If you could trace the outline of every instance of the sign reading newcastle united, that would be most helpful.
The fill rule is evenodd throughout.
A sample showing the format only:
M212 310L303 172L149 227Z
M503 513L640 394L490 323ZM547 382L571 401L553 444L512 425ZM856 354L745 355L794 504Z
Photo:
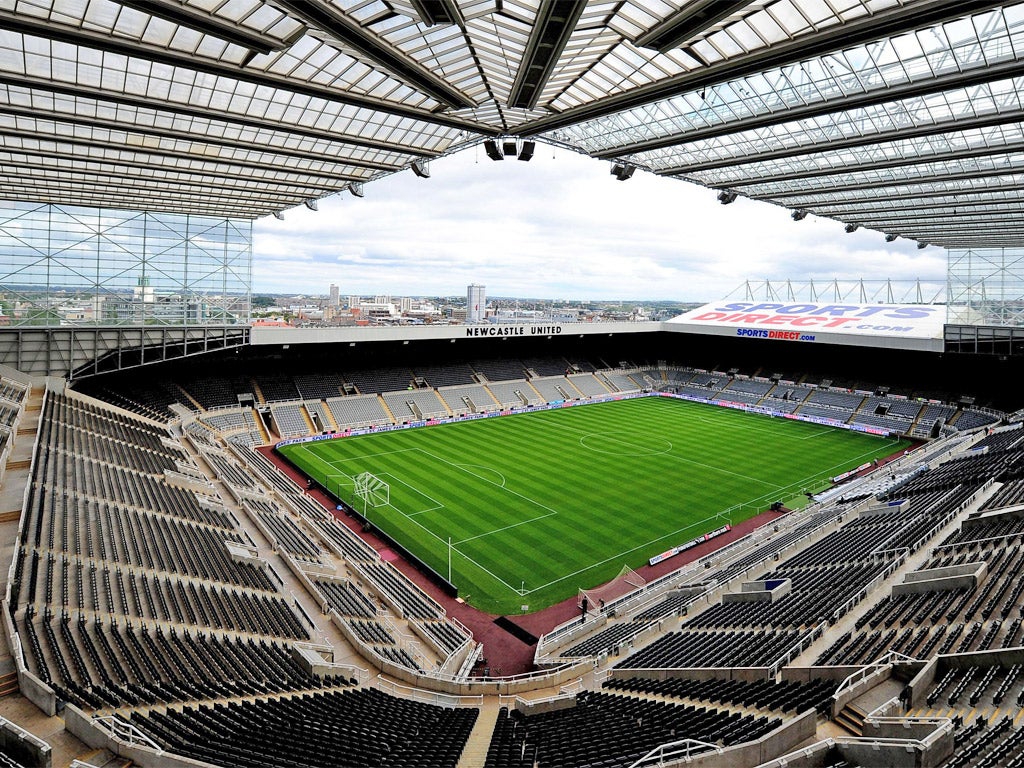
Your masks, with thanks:
M822 333L912 339L941 339L945 317L945 307L929 305L875 304L855 304L837 303L725 301L706 305L675 318L669 322L708 328L718 328L740 337L812 342Z
M470 337L510 337L542 335L546 336L562 334L562 325L489 325L487 326L467 326L465 336Z

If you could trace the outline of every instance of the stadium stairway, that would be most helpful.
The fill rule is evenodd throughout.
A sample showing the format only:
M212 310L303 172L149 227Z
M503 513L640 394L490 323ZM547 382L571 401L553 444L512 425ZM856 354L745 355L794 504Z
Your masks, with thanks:
M302 416L307 428L309 436L318 434L318 430L314 424L310 415L304 405L299 408L299 411Z
M133 765L133 761L127 758L116 755L106 749L97 749L78 759L84 764L98 768L129 768Z
M327 417L328 425L331 430L338 431L339 429L338 425L336 421L333 413L329 407L323 407L320 411Z
M380 404L390 420L393 425L399 423L392 411L391 411L383 397L378 394L377 399Z
M485 699L473 729L468 739L458 762L455 768L484 768L488 751L500 708L499 697L491 696Z
M250 381L253 394L256 398L256 402L261 405L265 405L267 403L266 399L258 382L254 379Z
M196 411L202 413L206 410L198 401L179 384L176 383L172 386L179 392L186 403L188 405Z

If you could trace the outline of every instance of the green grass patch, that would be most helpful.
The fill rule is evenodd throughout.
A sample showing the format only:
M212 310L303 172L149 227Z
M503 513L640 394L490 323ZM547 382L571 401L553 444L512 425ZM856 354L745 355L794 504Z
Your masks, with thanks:
M798 502L804 490L820 490L831 476L903 448L907 444L851 431L667 398L652 397L611 402L444 425L283 446L279 451L291 462L361 512L365 503L354 496L354 477L367 471L389 484L389 504L366 504L367 518L439 572L450 577L468 603L491 613L518 613L523 604L536 611L617 576L623 566L640 567L652 556L729 522L736 524L761 512L775 500Z

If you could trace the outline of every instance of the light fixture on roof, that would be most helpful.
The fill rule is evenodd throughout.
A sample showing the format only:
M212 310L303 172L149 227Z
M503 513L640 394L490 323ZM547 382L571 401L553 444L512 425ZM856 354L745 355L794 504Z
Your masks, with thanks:
M411 168L415 175L420 178L430 178L430 172L429 163L425 160L417 160L412 163Z
M859 225L854 223L849 223L845 225L844 230L848 234L856 232L859 228Z
M282 211L274 211L272 215L276 218L275 219L283 221L285 219L284 214Z
M354 197L361 198L365 197L364 187L363 183L359 182L353 182L349 184L349 190Z
M717 194L717 200L723 205L727 205L733 203L737 198L737 193L732 191L722 190Z
M802 210L794 210L791 214L791 218L795 221L800 221L804 220L807 216L809 212Z
M305 207L312 211L318 211L318 203L316 199L311 198L304 201Z
M615 163L611 169L610 173L615 176L617 180L622 181L629 180L635 171L635 166L625 164Z
M484 149L488 157L494 161L500 161L504 159L504 156L501 151L496 140L489 139L484 141Z
M891 234L885 234L885 242L890 243L895 241L898 237L898 235L889 233Z
M928 247L928 243L922 241L917 243L917 249L924 249Z

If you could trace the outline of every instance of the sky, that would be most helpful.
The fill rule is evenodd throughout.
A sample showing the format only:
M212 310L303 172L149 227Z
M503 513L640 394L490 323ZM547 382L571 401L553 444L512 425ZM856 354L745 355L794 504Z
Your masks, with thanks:
M253 292L327 294L331 283L339 285L341 295L443 296L464 294L468 283L483 283L489 296L593 301L638 300L712 301L729 296L738 297L745 281L788 280L876 279L945 281L946 251L934 246L919 251L913 241L884 242L882 233L862 229L848 235L839 222L812 216L794 223L786 209L742 198L724 207L713 190L639 171L625 182L610 175L611 164L541 144L531 162L489 160L480 146L431 162L431 179L422 179L407 171L367 184L363 200L345 193L320 200L317 213L302 207L286 210L284 222L269 216L254 223Z

